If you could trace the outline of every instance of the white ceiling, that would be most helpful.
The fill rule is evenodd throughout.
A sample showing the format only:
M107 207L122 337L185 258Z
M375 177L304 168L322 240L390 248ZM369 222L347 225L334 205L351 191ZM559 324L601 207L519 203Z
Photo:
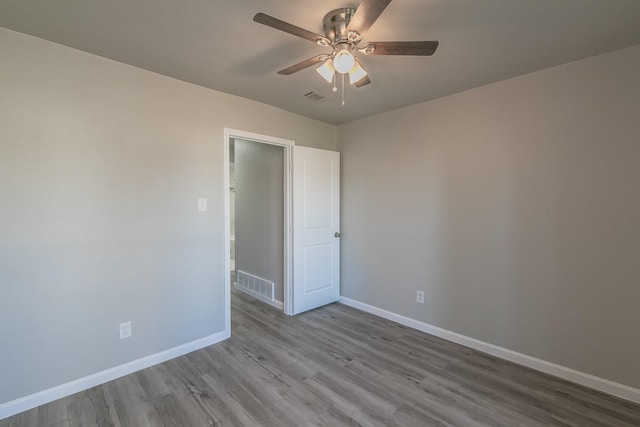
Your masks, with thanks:
M251 17L258 12L263 12L322 35L322 17L330 10L341 7L357 7L358 0L54 0L0 0L0 26L8 28L188 82L262 102L326 122L337 124L463 91L478 86L640 43L640 0L394 0L365 35L364 41L440 40L438 51L431 57L374 56L360 58L373 83L363 88L346 88L346 106L340 107L339 95L310 68L289 76L277 75L278 70L329 50L310 42L253 22ZM311 91L327 96L323 101L312 101L302 96Z

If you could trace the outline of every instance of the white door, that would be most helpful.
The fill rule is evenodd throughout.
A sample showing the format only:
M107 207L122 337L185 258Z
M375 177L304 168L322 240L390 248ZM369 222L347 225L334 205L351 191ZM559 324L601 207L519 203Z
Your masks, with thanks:
M340 160L338 152L295 146L293 160L293 259L292 314L297 314L338 300L340 296L339 274L340 240L339 207L340 197L339 193L340 183Z

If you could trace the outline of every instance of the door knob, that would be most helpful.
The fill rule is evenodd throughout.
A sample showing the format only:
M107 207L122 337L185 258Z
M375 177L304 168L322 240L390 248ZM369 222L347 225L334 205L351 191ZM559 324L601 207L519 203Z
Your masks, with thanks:
M334 235L334 237L338 238L341 237L341 233L339 232L335 232Z

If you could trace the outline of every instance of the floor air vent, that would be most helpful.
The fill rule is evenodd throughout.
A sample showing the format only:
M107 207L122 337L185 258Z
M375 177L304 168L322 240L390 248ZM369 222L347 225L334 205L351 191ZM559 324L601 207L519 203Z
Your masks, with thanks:
M253 275L239 270L237 272L237 280L236 285L238 289L253 296L270 302L274 301L274 283L265 279Z

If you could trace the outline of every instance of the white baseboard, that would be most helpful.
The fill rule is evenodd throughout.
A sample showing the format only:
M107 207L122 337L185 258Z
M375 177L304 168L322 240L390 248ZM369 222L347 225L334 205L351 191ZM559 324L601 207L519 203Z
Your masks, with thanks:
M485 342L450 331L398 314L342 296L339 302L346 305L424 332L480 351L563 379L615 396L638 403L640 403L640 389L638 389L559 365Z
M279 309L283 312L284 308L283 302L276 300L272 300L265 298L261 295L257 293L251 292L251 290L238 286L236 282L234 282L233 286L235 290L236 290L252 297L268 304Z
M76 393L166 361L230 338L230 331L222 331L220 332L152 355L150 355L133 361L57 386L8 402L0 404L0 420L30 409Z

